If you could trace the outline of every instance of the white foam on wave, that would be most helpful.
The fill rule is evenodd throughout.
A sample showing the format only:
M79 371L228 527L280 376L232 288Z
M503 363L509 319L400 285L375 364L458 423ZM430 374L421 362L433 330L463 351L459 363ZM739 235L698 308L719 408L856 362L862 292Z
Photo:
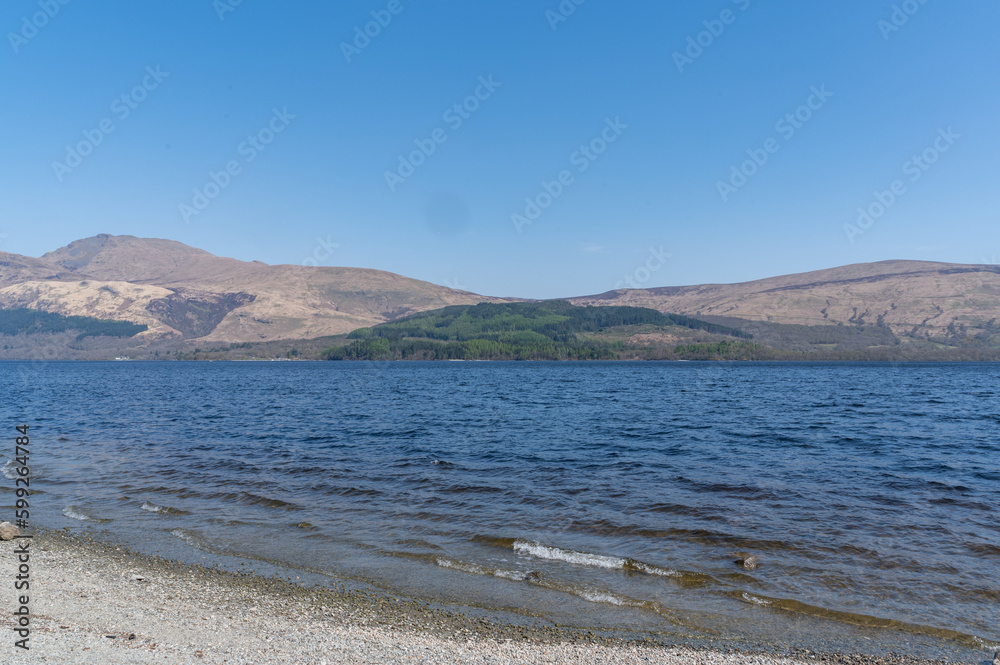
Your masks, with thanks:
M9 460L0 470L3 476L11 480L21 477L17 472L17 466L15 460Z
M527 579L527 574L521 571L515 571L499 569L493 571L493 576L516 581L523 581Z
M1000 650L1000 643L994 643L988 642L979 637L973 637L974 641L978 644L980 649L987 651L996 651Z
M77 506L67 506L62 511L63 515L72 519L83 521L96 521L94 518L87 514Z
M663 568L632 559L581 552L543 545L534 542L515 540L513 544L513 549L520 554L531 556L542 559L566 562L571 564L610 569L636 571L651 575L681 578L683 574L673 569Z
M476 564L465 563L442 558L438 558L436 561L437 565L446 568L458 570L474 574L487 575L492 574L492 571Z
M193 547L200 549L205 549L203 544L198 537L191 533L181 529L173 529L170 533Z
M461 562L442 558L436 558L437 565L446 568L457 570L468 573L486 576L492 576L517 581L524 581L526 578L526 573L519 571L515 571L499 569L492 569L477 564Z
M626 559L601 555L580 552L542 545L536 542L530 542L518 540L513 543L513 549L519 553L542 559L561 561L579 565L611 569L623 569L626 564Z
M770 601L757 597L743 591L742 598L746 601L755 604L765 606L771 605L771 601Z
M670 577L684 577L681 573L675 570L654 566L637 561L632 561L631 564L635 569L647 574Z
M164 506L157 505L147 501L143 503L140 507L141 509L149 512L158 513L167 513L176 512L172 508Z
M641 604L636 601L611 593L587 588L578 588L570 590L573 594L590 602L608 604L619 606L635 606Z

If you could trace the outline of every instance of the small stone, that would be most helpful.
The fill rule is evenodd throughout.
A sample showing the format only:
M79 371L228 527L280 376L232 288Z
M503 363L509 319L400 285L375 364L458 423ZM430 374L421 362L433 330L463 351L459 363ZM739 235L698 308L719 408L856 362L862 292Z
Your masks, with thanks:
M145 581L148 579L146 577L139 575L134 575L130 577L132 581L141 582Z
M540 572L536 571L531 571L526 574L525 577L528 580L534 580L541 579L542 576Z
M749 556L742 559L738 559L735 563L745 569L752 570L758 568L758 560L756 556Z
M9 522L0 523L0 540L7 541L11 540L20 534L19 529Z
M994 655L992 663L994 664L992 665L1000 665L1000 651L997 651Z

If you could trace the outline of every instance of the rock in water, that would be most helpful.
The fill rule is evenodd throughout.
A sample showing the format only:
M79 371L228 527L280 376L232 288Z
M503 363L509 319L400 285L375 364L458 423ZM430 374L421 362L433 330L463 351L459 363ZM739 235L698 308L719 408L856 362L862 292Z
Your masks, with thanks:
M19 528L8 522L0 523L0 540L7 541L12 539L19 535Z
M758 568L758 560L756 556L749 556L742 559L737 560L735 563L745 569L752 570Z
M1000 651L997 651L994 656L993 659L993 665L1000 665Z

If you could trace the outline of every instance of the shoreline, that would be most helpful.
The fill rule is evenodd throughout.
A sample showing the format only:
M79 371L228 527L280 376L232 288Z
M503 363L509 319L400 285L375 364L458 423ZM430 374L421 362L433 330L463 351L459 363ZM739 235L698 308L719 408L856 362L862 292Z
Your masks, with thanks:
M310 587L283 579L190 565L55 531L39 531L31 543L31 651L14 648L13 639L0 647L0 654L12 653L13 662L32 662L41 656L53 663L323 663L451 663L695 663L729 665L840 663L851 665L927 665L942 662L904 656L768 651L680 646L650 638L632 639L528 619L519 624L468 608L460 609L398 597L386 592L350 589L344 583ZM15 540L0 543L4 570L13 571ZM13 628L11 615L5 611L1 624ZM14 600L12 586L3 596L10 607Z

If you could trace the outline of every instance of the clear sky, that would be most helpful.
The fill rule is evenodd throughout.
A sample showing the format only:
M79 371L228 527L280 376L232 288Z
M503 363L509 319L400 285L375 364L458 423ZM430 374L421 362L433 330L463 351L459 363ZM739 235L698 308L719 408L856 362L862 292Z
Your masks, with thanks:
M994 0L842 0L838 2L525 0L485 3L454 0L359 0L336 2L6 0L0 7L0 196L0 250L37 256L82 237L106 233L168 238L238 259L376 268L486 294L544 298L598 293L630 284L645 287L745 280L859 262L901 258L976 263L1000 261L1000 84L1000 4Z

